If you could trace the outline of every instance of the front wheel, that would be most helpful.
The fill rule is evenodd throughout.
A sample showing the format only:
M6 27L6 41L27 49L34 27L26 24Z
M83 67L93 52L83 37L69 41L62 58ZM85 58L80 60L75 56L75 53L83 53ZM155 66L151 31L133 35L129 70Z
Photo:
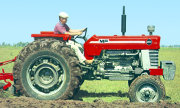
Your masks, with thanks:
M155 102L159 101L159 100L164 98L165 94L165 90L164 86L161 81L156 78L155 76L143 75L138 77L131 83L129 91L129 97L131 102Z

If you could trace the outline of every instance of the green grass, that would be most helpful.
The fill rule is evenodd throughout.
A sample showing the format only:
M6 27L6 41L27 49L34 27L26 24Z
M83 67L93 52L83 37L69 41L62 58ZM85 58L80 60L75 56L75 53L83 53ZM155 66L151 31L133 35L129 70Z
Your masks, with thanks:
M15 56L17 56L22 48L23 47L0 47L0 62L9 60L14 59ZM10 63L10 64L0 67L0 69L3 68L5 69L5 72L10 73L12 73L12 70L14 63Z
M82 92L83 91L84 91L88 92L86 93L81 94L81 90L80 93L82 97L83 101L90 102L91 102L95 99L101 99L107 102L111 102L115 100L128 100L127 96L128 90L128 86L127 81L117 81L101 80L96 80L92 81L85 81L81 87Z
M180 102L180 48L161 48L159 54L159 59L162 60L167 60L174 61L176 65L176 70L175 79L170 81L168 81L162 80L165 86L166 91L166 95L171 97L171 101L176 102Z
M82 101L91 102L96 99L101 99L107 102L111 102L115 100L129 100L127 97L128 90L129 88L127 82L128 81L118 81L100 80L96 80L92 81L85 81L81 87L79 97L80 97L84 100ZM166 81L161 77L166 89L166 92L167 96L171 98L169 101L176 102L180 102L180 56L179 58L180 52L180 48L161 48L159 53L159 57L160 61L163 60L167 60L174 61L176 65L176 72L175 79L171 81ZM22 48L23 47L18 48L14 47L0 47L0 61L4 61L6 60L13 59L19 53ZM5 69L5 72L12 72L13 63L12 63L2 67Z

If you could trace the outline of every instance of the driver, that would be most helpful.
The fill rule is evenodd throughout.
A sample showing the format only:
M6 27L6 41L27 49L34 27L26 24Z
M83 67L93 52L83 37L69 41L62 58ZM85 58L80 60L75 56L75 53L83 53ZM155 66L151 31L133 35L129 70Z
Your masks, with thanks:
M60 12L59 15L59 21L56 25L54 29L54 33L57 34L68 34L72 36L72 37L76 35L81 35L85 29L75 30L70 29L66 23L67 22L67 18L69 17L67 13L63 12ZM87 64L92 64L93 60L86 60L86 58L85 58L83 53L79 50L79 47L83 48L82 47L80 44L70 40L67 42L67 45L70 45L71 47L75 52L77 56L80 61L80 63L84 63L85 62Z

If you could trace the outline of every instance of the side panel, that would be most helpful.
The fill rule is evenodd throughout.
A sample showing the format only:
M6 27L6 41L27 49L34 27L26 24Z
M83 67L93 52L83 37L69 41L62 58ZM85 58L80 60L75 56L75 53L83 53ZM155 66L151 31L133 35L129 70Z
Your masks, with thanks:
M141 63L143 64L141 64L143 68L143 70L149 70L150 68L150 61L149 54L149 50L141 50Z
M158 69L158 50L141 50L140 56L141 58L141 64L143 68L143 70L156 69Z
M146 35L138 36L116 36L118 35L112 36L98 36L94 35L89 39L88 40L84 45L84 51L86 59L93 59L94 56L96 56L100 55L101 51L104 50L118 50L138 49L136 50L140 49L142 50L149 49L159 49L160 47L160 36L144 36Z

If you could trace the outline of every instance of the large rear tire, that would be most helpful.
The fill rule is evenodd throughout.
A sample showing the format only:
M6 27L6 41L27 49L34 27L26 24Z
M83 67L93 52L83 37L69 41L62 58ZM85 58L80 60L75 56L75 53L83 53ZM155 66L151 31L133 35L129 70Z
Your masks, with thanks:
M76 90L79 86L79 81L78 77L82 76L81 75L81 71L77 57L73 51L64 42L53 39L40 39L42 40L37 40L29 44L21 50L20 54L18 55L17 59L13 68L14 81L15 89L15 94L19 96L20 95L24 95L32 97L43 100L64 99L69 99L73 97L74 95L74 90Z
M129 90L129 98L131 102L158 102L159 100L164 98L165 96L165 89L163 84L160 79L155 76L145 75L144 75L137 77L131 84Z

